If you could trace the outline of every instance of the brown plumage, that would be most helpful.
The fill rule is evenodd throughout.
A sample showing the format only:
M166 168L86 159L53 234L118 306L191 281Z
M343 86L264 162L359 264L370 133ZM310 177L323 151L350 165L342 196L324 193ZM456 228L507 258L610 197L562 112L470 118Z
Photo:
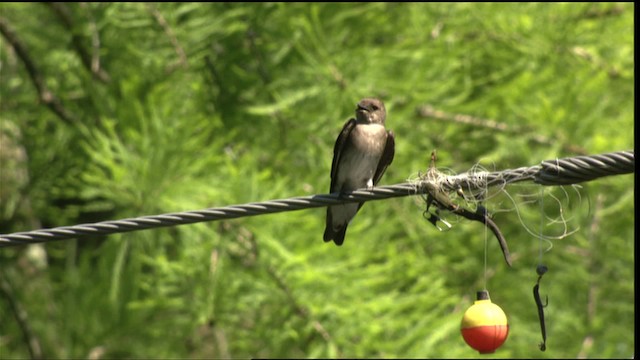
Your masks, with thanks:
M344 126L335 143L331 174L331 181L330 192L345 192L362 188L371 188L376 185L393 159L395 143L393 132L385 130L386 110L382 101L374 98L364 98L357 104L356 117L347 121ZM364 202L330 206L327 209L326 226L323 238L325 242L333 240L337 246L343 243L348 224L360 209Z

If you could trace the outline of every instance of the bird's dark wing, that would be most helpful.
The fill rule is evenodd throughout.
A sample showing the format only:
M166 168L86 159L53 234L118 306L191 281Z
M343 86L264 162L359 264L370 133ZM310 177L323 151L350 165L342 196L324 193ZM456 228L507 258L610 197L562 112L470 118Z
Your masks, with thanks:
M384 151L381 157L374 175L373 180L374 186L378 183L381 178L386 170L393 160L395 152L395 142L394 135L393 131L387 131L387 139Z
M346 122L343 128L336 141L334 148L334 154L331 171L331 183L330 192L334 192L334 186L337 179L337 170L344 146L356 124L356 119L352 118Z

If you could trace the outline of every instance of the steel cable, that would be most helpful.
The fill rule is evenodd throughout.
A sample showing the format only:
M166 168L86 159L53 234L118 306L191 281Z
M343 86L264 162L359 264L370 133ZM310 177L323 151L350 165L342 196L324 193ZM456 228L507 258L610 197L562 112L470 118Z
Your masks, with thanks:
M305 196L198 210L139 217L119 220L77 225L0 235L0 247L12 246L82 237L103 235L225 219L229 219L321 207L346 203L378 200L427 193L434 183L438 188L453 192L459 188L475 190L480 190L493 186L503 186L515 182L528 181L547 186L575 184L596 179L605 176L625 174L635 172L634 150L595 155L574 157L544 161L539 165L495 172L470 172L457 175L447 176L439 173L438 179L423 177L416 181L387 186L374 187L370 190L362 189L342 194L336 193Z

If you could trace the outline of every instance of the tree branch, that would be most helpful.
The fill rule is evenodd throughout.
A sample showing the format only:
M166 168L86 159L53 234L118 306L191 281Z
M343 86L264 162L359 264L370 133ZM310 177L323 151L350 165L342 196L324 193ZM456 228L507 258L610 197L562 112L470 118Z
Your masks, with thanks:
M417 114L421 117L429 118L461 124L470 125L477 127L482 127L497 131L518 134L530 131L522 127L511 126L505 123L490 119L480 118L465 114L452 114L436 109L430 105L423 105L417 108ZM557 143L557 140L543 136L534 134L530 137L536 143L544 145L551 145ZM568 152L582 155L586 155L587 151L583 148L575 145L562 145L564 150Z
M38 93L40 100L46 105L62 120L68 124L73 125L78 121L65 109L61 102L46 86L43 78L29 55L24 43L22 43L5 18L0 17L0 31L5 38L14 49L19 58L22 60L31 79Z
M94 51L95 57L89 54L83 45L82 37L77 34L71 13L68 7L65 3L55 2L45 2L44 4L50 7L52 11L56 14L63 25L72 35L72 44L79 56L84 67L91 73L93 77L104 83L111 81L109 75L99 66L99 58L96 51ZM96 42L94 37L93 42L95 47ZM97 61L94 61L94 57L98 59ZM99 44L99 39L97 43Z
M276 272L274 266L267 266L266 271L272 278L280 289L284 292L289 301L290 305L294 308L297 314L304 319L310 322L315 331L328 343L333 342L332 337L319 321L314 318L305 307L304 307L297 301L292 292L285 282Z
M156 21L162 28L169 39L175 51L178 56L178 61L167 68L167 72L171 73L178 67L188 68L188 63L186 53L180 44L176 36L171 27L168 23L164 17L160 12L154 5L150 4L146 4L149 11Z
M0 268L0 291L1 297L6 299L19 327L22 333L30 355L31 359L42 359L43 357L41 345L37 337L34 333L28 321L28 317L26 312L20 305L16 298L11 284L10 284L4 271Z

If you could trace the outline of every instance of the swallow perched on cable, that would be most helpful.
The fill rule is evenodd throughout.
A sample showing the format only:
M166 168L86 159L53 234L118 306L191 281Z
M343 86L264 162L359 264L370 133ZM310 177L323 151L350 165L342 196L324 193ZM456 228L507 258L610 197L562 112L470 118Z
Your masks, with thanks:
M386 169L393 160L395 143L393 132L385 129L386 110L382 101L374 98L365 98L358 103L355 112L355 117L347 121L337 139L334 148L334 154L331 171L331 181L330 192L338 192L342 193L366 187L370 189L379 182ZM323 238L325 242L333 240L337 246L342 245L348 225L365 202L327 206L326 226Z

